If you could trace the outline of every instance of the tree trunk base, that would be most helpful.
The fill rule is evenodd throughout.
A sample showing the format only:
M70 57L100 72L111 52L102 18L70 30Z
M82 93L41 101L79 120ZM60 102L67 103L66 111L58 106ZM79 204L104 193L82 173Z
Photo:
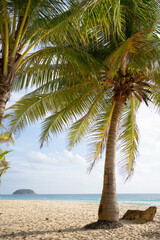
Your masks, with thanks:
M85 226L84 225L84 229L113 229L123 227L123 224L120 222L119 221L113 222L105 220L97 220L99 221L88 224Z

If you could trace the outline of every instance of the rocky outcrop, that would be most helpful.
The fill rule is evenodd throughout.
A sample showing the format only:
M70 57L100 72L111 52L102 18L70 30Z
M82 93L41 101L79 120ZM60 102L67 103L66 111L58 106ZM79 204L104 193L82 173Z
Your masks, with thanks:
M151 207L150 207L144 211L140 210L128 210L124 215L122 218L122 219L127 220L132 220L136 222L137 223L144 223L150 221L152 221L156 213L157 209L157 208L153 206Z

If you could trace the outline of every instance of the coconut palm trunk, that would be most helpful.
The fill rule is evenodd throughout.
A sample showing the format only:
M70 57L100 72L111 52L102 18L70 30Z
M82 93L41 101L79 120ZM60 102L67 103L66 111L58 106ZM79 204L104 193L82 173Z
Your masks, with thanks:
M0 73L0 123L2 122L3 116L5 110L6 104L10 97L10 92L13 82L15 74L14 67L13 69L9 69L9 71L7 75L5 77L4 75Z
M115 105L112 116L108 135L106 150L105 164L104 171L104 177L103 188L100 205L99 207L98 218L99 221L103 220L108 221L114 222L118 221L119 217L119 211L117 199L116 188L115 168L116 158L116 146L118 131L119 124L123 105L122 101L118 101L114 103Z
M0 92L0 124L2 121L4 112L6 104L9 99L10 92L9 94L9 92L5 92L4 90L4 92Z

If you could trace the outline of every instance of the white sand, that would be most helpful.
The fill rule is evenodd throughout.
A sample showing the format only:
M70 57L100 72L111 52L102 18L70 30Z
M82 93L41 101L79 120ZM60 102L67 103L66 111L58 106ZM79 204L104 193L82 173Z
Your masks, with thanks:
M158 211L153 222L150 222L143 224L124 223L122 228L111 230L84 230L82 226L97 220L98 204L92 203L61 202L49 201L26 201L20 200L16 201L10 200L0 200L0 239L40 239L55 240L66 239L70 240L74 239L83 240L87 239L92 240L105 240L103 239L112 240L122 239L125 240L156 240L160 239L160 206L158 207ZM145 209L149 206L138 206L120 205L120 217L129 209Z

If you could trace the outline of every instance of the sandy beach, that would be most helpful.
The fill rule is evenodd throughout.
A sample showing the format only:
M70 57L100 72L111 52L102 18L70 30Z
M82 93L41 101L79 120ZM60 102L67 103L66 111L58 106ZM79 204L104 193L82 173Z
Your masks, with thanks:
M160 239L160 207L159 205L158 210L153 222L142 224L129 223L123 222L124 226L122 228L111 230L83 230L84 225L97 220L98 203L88 203L66 202L44 201L8 200L0 200L0 239L37 239L41 240L45 239L50 240L69 239L67 240L78 239L82 240L89 239L91 240L96 239L118 240L116 239L131 240L143 240L147 239L150 240L154 239L156 240ZM149 206L147 206L120 205L120 217L129 209L145 209Z

